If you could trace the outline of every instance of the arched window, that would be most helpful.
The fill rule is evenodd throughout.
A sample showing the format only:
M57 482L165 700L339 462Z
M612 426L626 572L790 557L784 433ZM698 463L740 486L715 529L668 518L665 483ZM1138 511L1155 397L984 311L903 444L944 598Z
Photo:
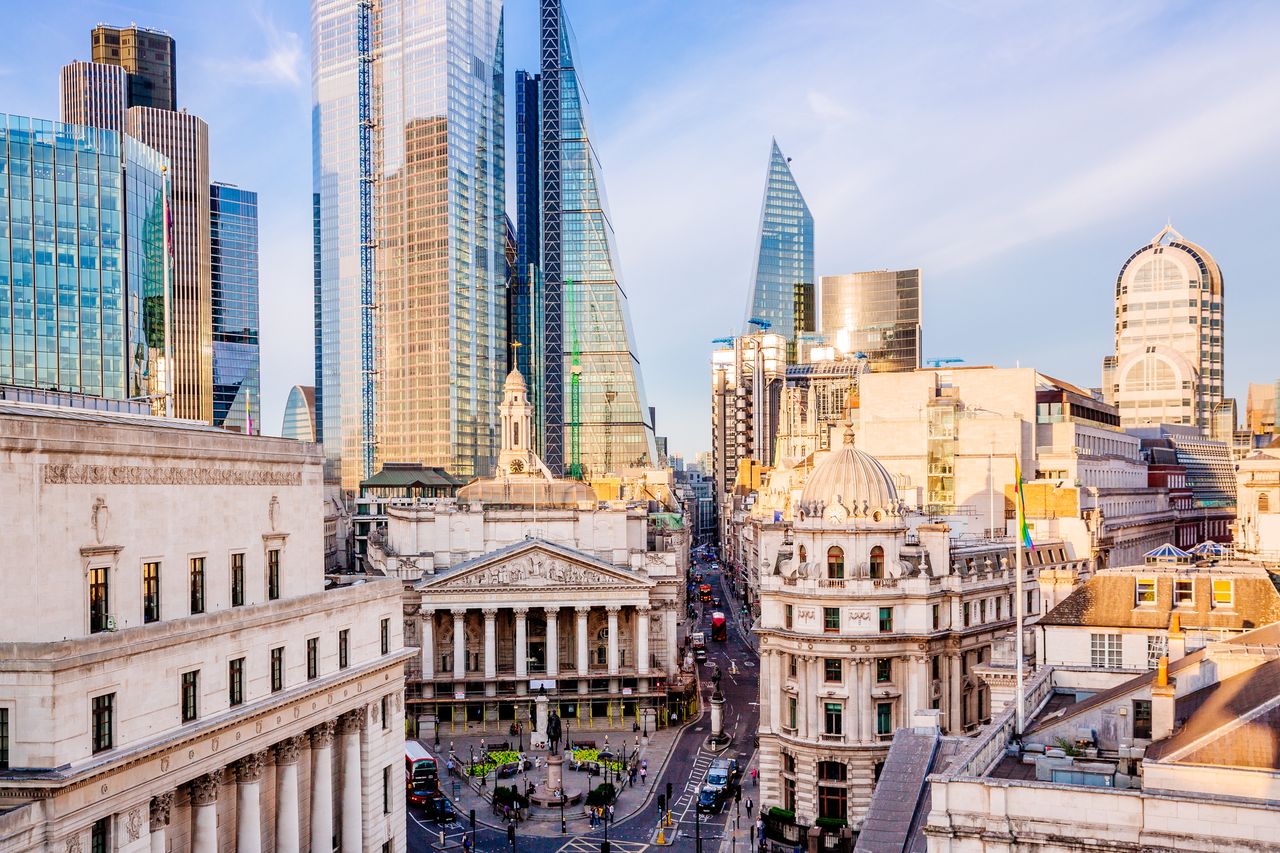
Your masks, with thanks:
M807 551L805 546L802 543L799 547L799 561L804 564L807 560Z
M884 549L880 546L875 546L871 549L870 556L870 577L874 579L884 578Z
M1258 502L1258 512L1263 513L1270 512L1270 498L1269 493L1265 492L1259 493Z
M838 546L833 546L829 548L827 555L827 577L830 579L842 579L845 577L844 570L844 554L842 549Z

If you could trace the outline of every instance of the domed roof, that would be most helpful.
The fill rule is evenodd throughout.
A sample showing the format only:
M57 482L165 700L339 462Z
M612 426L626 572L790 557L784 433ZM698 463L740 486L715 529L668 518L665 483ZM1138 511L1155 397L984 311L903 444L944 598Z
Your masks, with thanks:
M800 505L808 514L822 514L825 507L841 504L853 515L862 515L873 510L882 510L895 515L900 511L900 501L891 476L879 460L854 447L852 430L845 430L845 444L821 461L808 477L801 496Z
M527 390L527 385L521 372L517 369L512 369L506 378L504 385L504 393L514 391L521 392Z

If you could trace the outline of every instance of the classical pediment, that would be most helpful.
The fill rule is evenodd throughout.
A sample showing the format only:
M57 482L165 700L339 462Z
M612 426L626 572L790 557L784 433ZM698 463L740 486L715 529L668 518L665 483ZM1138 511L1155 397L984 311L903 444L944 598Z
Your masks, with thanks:
M509 546L461 564L435 576L424 577L416 586L420 590L446 591L450 590L568 588L644 589L653 587L655 583L646 577L600 560L588 554L540 540L529 540L513 546Z

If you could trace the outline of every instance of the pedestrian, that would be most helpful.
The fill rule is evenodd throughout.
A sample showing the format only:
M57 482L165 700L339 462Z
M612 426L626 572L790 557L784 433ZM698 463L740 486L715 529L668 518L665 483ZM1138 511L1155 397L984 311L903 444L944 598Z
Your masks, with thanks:
M595 807L590 808L590 826L594 829L597 825L597 811Z
M752 778L753 787L756 787L758 783L758 768L753 767L751 772Z
M640 770L640 774L642 786L647 785L647 768L643 766Z
M610 804L607 806L608 820L611 824L614 819L615 810L613 804Z
M747 810L748 819L750 819L753 806L753 801L749 796L745 802L746 812Z

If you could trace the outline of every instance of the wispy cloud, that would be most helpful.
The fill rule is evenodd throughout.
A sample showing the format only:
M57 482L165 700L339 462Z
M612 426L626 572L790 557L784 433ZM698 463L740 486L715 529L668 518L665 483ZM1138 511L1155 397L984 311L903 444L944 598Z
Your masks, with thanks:
M249 16L257 27L263 43L264 52L260 55L231 58L217 58L208 60L207 65L228 80L254 86L300 88L303 84L303 62L305 54L301 37L298 33L280 28L271 14L256 5L249 9Z

